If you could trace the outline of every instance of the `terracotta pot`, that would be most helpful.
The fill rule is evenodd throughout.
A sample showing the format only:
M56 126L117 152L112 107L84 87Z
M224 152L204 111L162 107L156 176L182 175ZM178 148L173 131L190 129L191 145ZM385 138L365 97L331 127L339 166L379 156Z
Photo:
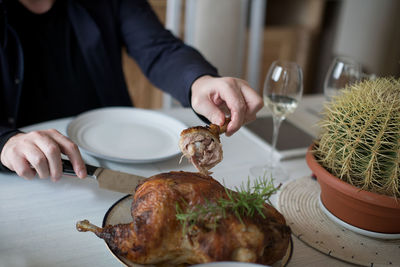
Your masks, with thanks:
M334 215L345 222L356 227L369 231L391 234L396 234L400 233L400 198L396 199L392 197L362 190L345 182L334 176L330 173L317 162L311 150L314 145L310 145L306 155L306 160L309 167L317 178L321 188L321 200L325 207Z

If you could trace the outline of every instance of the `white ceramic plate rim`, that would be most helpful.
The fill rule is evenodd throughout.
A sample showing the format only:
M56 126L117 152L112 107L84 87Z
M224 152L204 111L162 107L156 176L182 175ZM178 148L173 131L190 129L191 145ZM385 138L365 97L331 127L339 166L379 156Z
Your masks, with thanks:
M343 221L339 218L332 214L324 205L321 200L321 197L318 198L320 209L333 221L337 224L347 229L359 234L370 237L380 239L392 239L390 240L396 239L400 239L400 234L389 234L370 231L362 229L347 223Z
M180 132L187 127L184 123L174 118L161 113L157 111L130 107L107 107L93 110L82 113L72 120L67 126L67 135L73 141L85 152L93 156L107 160L125 163L145 163L161 161L170 158L179 154L180 152L178 144ZM162 144L168 146L164 152L156 153L144 156L136 155L133 150L132 155L118 155L118 148L109 153L104 151L102 147L103 143L90 144L84 140L83 135L92 127L97 127L101 124L109 124L117 122L131 126L146 127L150 129L149 134L153 133L169 138ZM128 140L117 135L114 141L120 145ZM153 140L143 140L143 145L151 146ZM102 140L104 143L108 140Z

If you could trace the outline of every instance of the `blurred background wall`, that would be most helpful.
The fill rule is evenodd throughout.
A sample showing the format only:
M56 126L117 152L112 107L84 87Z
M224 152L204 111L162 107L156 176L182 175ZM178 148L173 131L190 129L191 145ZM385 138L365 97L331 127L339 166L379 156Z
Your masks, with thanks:
M400 57L400 17L398 14L400 10L400 1L394 0L348 0L342 2L339 14L332 52L336 54L346 54L351 56L363 64L366 71L375 73L379 75L394 75L399 74L400 66L399 55Z
M149 0L151 4L160 18L165 24L168 19L166 15L168 5L174 4L179 11L178 21L179 27L173 32L188 43L199 49L207 59L217 67L222 75L239 77L251 81L256 90L261 91L265 75L272 61L279 59L296 61L304 69L304 89L306 94L322 93L323 89L322 84L329 65L334 56L339 55L350 56L361 63L366 73L373 73L379 76L400 76L400 16L396 15L400 12L400 1L396 0ZM129 89L137 107L148 108L159 108L163 106L163 94L143 77L133 60L124 54L124 67ZM261 7L263 12L253 12Z

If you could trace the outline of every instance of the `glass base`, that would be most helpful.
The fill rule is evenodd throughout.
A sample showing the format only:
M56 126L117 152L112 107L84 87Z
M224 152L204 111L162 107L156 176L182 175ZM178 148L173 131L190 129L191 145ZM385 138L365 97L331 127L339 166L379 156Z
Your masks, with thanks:
M282 167L279 163L273 165L271 164L256 166L250 168L250 174L255 178L265 177L267 178L272 177L274 181L274 183L283 183L289 180L289 173L285 170Z

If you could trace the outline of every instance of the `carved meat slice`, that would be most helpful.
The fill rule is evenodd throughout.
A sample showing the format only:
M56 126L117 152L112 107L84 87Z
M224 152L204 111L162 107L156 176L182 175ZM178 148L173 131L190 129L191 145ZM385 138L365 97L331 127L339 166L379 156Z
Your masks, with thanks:
M208 170L212 168L220 162L223 158L222 146L221 144L219 135L225 132L228 124L230 120L226 119L224 126L220 126L213 124L208 125L210 126L198 126L189 128L181 132L181 137L179 142L179 146L183 154L195 167L199 172L206 175L211 174Z

